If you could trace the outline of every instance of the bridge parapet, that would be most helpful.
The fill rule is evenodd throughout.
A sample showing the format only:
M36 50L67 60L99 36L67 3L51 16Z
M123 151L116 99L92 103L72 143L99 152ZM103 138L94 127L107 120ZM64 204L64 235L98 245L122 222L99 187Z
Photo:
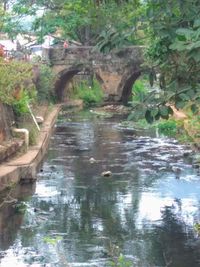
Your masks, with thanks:
M101 64L111 64L117 62L123 62L135 64L137 63L141 64L143 61L143 55L145 47L143 46L134 46L126 47L116 51L111 52L108 54L104 54L99 52L94 49L94 47L88 46L82 46L78 47L70 47L66 49L65 49L61 47L54 48L50 48L46 49L46 54L51 64L54 65L60 64L62 61L71 60L71 62L77 61L79 58L79 61L84 62L89 62L93 60Z

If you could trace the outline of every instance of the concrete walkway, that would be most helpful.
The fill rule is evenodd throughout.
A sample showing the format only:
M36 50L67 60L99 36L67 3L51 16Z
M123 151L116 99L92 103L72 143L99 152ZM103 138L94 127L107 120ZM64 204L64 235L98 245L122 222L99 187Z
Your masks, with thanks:
M52 111L48 114L41 128L37 141L37 145L29 147L28 151L24 154L16 158L4 163L0 167L0 191L1 191L17 183L21 180L29 181L36 179L37 170L38 166L41 162L48 148L50 138L52 134L57 116L61 108L61 104L53 107Z

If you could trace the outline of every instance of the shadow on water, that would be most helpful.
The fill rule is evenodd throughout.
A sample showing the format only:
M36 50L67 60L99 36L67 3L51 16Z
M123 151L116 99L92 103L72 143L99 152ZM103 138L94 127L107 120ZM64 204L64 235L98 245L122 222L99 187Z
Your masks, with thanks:
M33 195L35 191L35 184L28 184L30 185L20 184L22 185L18 185L14 188L11 188L1 193L0 198L0 246L2 251L6 250L12 245L15 240L17 235L17 231L18 231L23 222L23 220L24 208L26 207L21 204L24 203L30 199L31 195Z
M200 221L200 178L187 159L183 156L185 152L191 153L188 148L179 144L175 140L155 137L156 133L119 128L120 117L108 118L98 118L94 115L82 113L71 114L60 116L57 123L55 133L52 139L47 158L39 173L35 192L31 199L26 201L26 214L17 214L11 205L1 211L0 218L1 236L0 240L1 256L1 266L17 267L30 266L56 266L60 267L69 266L86 266L109 267L111 260L123 253L128 260L132 262L131 266L146 267L150 266L193 267L200 266L200 240L193 226ZM102 177L101 173L108 170L112 172L112 177ZM96 159L92 164L90 158ZM17 194L17 198L24 194Z

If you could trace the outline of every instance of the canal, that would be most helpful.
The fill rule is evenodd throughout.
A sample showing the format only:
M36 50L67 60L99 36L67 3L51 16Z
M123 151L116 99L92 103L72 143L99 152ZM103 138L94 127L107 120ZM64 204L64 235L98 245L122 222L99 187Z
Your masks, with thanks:
M0 267L9 267L41 266L48 267L103 267L116 266L157 267L166 266L177 267L200 266L200 239L194 227L200 222L200 177L197 169L192 168L192 164L189 156L192 153L188 147L181 145L175 140L158 136L152 131L124 128L120 126L121 116L100 117L90 112L64 113L59 116L46 158L38 173L38 179L36 185L28 185L18 186L10 197L10 201L0 208ZM109 171L113 174L108 177L101 176L104 171ZM17 203L12 203L12 199L18 199Z

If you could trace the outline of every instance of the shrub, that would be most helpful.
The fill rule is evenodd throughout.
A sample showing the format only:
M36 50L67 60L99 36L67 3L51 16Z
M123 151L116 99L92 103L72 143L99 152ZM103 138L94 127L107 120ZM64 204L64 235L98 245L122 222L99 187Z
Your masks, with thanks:
M53 73L50 67L46 65L41 65L39 68L39 80L36 87L37 87L37 98L39 103L52 102L56 101L55 100L55 97L53 92L55 75Z
M145 84L143 80L136 80L134 84L132 90L132 101L135 102L143 102L148 92L147 87L146 89Z
M33 77L33 68L32 64L24 62L18 61L5 62L3 59L0 59L0 101L13 107L13 110L18 117L20 114L28 112L28 108L27 104L35 100L37 95L35 86L32 81Z
M36 145L37 144L37 140L38 134L39 133L36 127L35 126L31 126L33 127L30 127L29 132L29 145Z
M129 260L126 259L124 255L120 254L118 258L110 262L110 266L113 267L129 267L133 266L133 263Z
M32 64L16 61L6 62L1 59L0 60L0 101L3 103L11 105L11 106L19 100L23 95L26 90L27 94L32 94L32 92L30 92L35 90L35 87L32 81L33 77Z
M103 93L101 88L99 84L95 79L93 82L93 86L91 87L87 85L86 81L79 84L79 86L75 88L75 98L78 98L83 100L85 105L89 105L102 102L103 97Z
M158 130L160 134L163 134L167 136L176 136L176 135L178 131L177 122L174 120L170 119L168 120L159 122L158 126Z
M19 99L17 99L13 102L12 107L13 105L13 110L16 116L21 116L22 114L29 113L29 110L28 105L30 102L34 102L36 98L36 92L34 87L33 91L29 91L25 90L21 92Z

